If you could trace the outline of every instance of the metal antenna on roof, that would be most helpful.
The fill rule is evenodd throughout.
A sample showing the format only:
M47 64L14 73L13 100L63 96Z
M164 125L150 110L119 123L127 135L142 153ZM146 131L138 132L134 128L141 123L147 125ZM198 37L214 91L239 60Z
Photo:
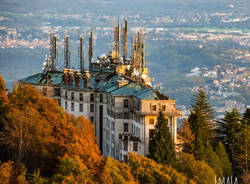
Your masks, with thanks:
M122 31L123 30L122 40L123 42L122 41L123 46L122 44L123 48L123 61L125 62L127 54L127 19L126 21L125 19L124 24Z
M70 59L69 44L69 37L67 36L65 36L64 41L64 66L65 68L69 68L70 66Z
M80 51L80 70L83 75L84 69L84 41L82 37L80 37L79 41L80 39L80 49L79 47Z
M118 24L119 25L115 26L114 31L114 53L115 63L118 64L119 60L119 48L120 34L119 22L118 20Z
M50 53L51 65L50 67L51 71L55 71L56 69L56 58L57 54L56 45L56 38L55 34L51 34L50 37Z
M94 37L94 33L92 28L90 32L89 43L89 68L90 72L92 69L92 65L93 51Z

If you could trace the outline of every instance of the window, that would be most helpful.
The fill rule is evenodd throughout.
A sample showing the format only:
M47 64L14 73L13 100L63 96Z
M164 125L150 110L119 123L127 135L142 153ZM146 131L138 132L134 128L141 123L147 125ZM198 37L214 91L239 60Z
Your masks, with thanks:
M154 137L155 129L149 129L149 138L150 140Z
M110 148L109 144L106 144L106 153L109 153L110 149Z
M107 120L107 128L110 129L110 120Z
M54 96L60 97L60 88L54 88Z
M83 101L83 93L80 93L79 98L80 101Z
M71 99L73 102L74 98L74 92L71 92Z
M90 112L94 112L94 104L90 104Z
M74 103L72 101L71 106L71 111L74 111Z
M107 103L109 106L110 102L110 97L108 95L107 99Z
M111 156L114 157L115 155L115 150L112 146L111 148Z
M90 101L93 102L94 102L94 94L92 94L94 93L90 94Z
M133 151L136 151L137 153L138 149L138 142L133 142Z
M67 111L67 101L65 101L65 108Z
M137 105L137 110L141 110L140 109L141 104L139 102Z
M124 162L127 163L128 161L128 155L124 155Z
M112 131L115 131L115 123L116 122L112 121L111 126Z
M100 94L100 103L103 103L103 96L104 95Z
M83 112L83 104L79 104L79 112Z
M128 151L128 142L126 141L123 142L124 147L124 151Z
M47 96L47 88L43 88L43 95L46 96Z
M162 105L161 108L162 111L166 111L166 105Z
M124 108L128 108L128 99L124 99Z
M92 116L91 115L90 120L93 124L94 122L94 117Z
M128 132L128 123L124 123L124 132Z
M65 99L69 98L67 96L67 91L65 91Z
M154 124L154 119L149 119L149 124L152 125Z
M106 132L106 140L110 141L110 133L107 129Z
M137 134L140 138L140 128L137 128L137 131L136 136Z
M114 144L115 140L115 135L113 134L111 134L111 143Z
M156 105L152 105L152 111L156 111Z

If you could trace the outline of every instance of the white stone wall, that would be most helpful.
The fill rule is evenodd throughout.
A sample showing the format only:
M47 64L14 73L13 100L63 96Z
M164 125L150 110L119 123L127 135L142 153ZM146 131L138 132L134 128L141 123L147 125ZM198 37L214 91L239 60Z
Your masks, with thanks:
M170 133L171 133L172 139L175 145L177 142L177 116L174 115L177 109L176 108L176 101L174 100L142 100L141 111L143 115L144 113L145 119L144 118L145 126L145 155L149 154L149 137L150 137L149 133L151 129L154 129L156 123L159 110L161 109L164 104L166 108L163 112L169 115L165 116L168 120L168 124ZM152 124L150 123L150 119L154 119L154 124ZM153 105L156 105L156 110L153 110Z
M150 125L148 121L150 120L145 118L145 115L139 114L139 112L150 112L150 103L142 103L142 106L140 106L140 100L134 97L128 96L112 96L111 94L104 92L96 92L88 90L86 91L71 89L61 88L61 105L67 112L76 116L77 117L82 115L91 121L93 116L94 118L95 134L97 138L98 145L100 146L102 141L102 152L105 157L109 156L115 158L119 160L124 160L124 155L128 155L129 152L134 152L133 147L134 142L138 142L138 149L135 154L148 155L149 133L149 129L154 129L154 125ZM177 129L177 118L172 116L168 118L170 130L174 141L176 141ZM121 135L126 136L126 135L131 136L138 137L140 141L136 141L128 140L128 151L124 151L124 142L120 139ZM100 123L99 119L100 111L100 106L104 107L103 108L103 121L102 140L100 133ZM115 113L118 113L118 117L112 117L112 115L108 115L108 109ZM174 104L171 100L171 103L166 104L167 109L174 108ZM124 123L128 123L128 132L124 132ZM124 108L124 101L126 98L128 101L128 108ZM80 104L83 104L83 112L80 112ZM95 95L94 96L94 101L91 101L91 94ZM71 103L75 104L74 105L74 112L71 108ZM93 104L94 112L91 112L91 104ZM72 101L71 94L74 91L74 98ZM80 92L83 96L82 102L80 99ZM103 95L102 102L100 100L100 95ZM67 100L65 97L65 93L67 90ZM124 114L125 112L129 116L126 118ZM65 102L67 102L67 110L65 107ZM154 101L158 106L159 103ZM162 105L164 101L160 101ZM126 119L122 119L125 117Z

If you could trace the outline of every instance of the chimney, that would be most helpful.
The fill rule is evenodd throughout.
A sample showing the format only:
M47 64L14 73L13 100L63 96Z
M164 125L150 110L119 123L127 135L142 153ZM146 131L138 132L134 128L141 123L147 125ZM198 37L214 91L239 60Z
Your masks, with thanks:
M46 82L47 84L50 83L51 77L50 75L46 75Z
M73 85L74 75L73 69L68 69L68 85L72 86Z
M78 71L75 71L75 85L76 87L80 87L80 82L82 78L82 75L80 70L76 70Z
M64 73L63 78L63 83L66 85L68 85L68 69L66 68L64 68L63 73Z
M84 86L85 88L89 88L89 85L90 75L89 71L84 71Z

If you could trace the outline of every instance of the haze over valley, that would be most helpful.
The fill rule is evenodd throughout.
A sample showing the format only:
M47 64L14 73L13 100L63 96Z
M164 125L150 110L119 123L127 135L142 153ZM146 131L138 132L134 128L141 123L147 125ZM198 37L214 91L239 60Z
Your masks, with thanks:
M18 80L34 73L41 72L45 54L49 54L49 33L57 33L59 41L57 65L59 69L63 69L63 42L64 34L69 34L71 41L70 49L71 53L71 62L74 68L78 67L79 60L78 55L78 34L83 35L86 39L86 57L87 55L87 39L89 30L93 27L95 35L94 59L102 54L106 54L112 49L113 33L113 28L118 21L122 22L126 17L128 21L129 33L129 51L133 33L140 28L144 31L146 46L146 63L149 68L150 76L154 78L153 85L171 97L177 99L177 103L185 116L192 100L192 96L200 86L206 91L218 117L226 110L231 110L234 106L242 112L250 103L250 4L250 0L180 0L176 2L176 0L136 0L132 1L112 0L77 0L73 1L59 0L27 1L9 0L1 0L0 11L0 73L5 79L7 88L11 89Z

